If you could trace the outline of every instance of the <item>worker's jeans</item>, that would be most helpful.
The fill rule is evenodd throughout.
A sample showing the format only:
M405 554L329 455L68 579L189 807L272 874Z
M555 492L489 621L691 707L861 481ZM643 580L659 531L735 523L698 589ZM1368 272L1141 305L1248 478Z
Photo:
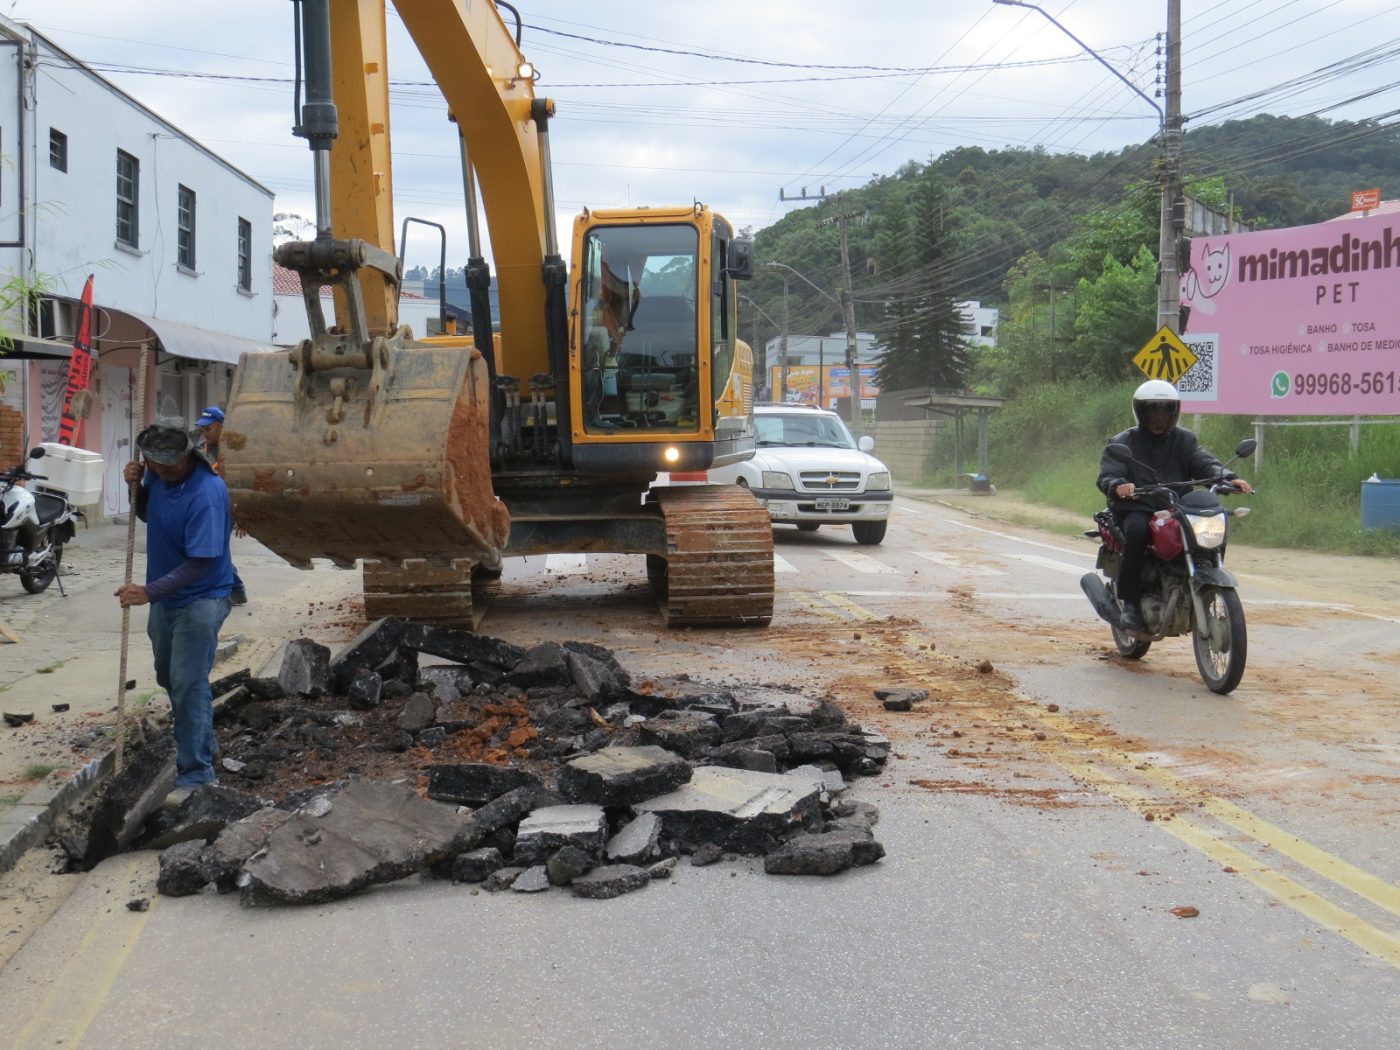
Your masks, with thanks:
M148 633L154 653L157 683L169 694L177 753L177 786L212 783L216 779L213 762L215 747L212 700L209 676L214 662L219 630L231 608L230 599L223 597L197 600L183 607L171 609L160 603L151 604L148 622Z

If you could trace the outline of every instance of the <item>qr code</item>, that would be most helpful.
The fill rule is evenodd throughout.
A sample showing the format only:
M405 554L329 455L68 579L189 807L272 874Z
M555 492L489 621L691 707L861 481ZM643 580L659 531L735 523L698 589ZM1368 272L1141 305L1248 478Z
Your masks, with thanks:
M1175 384L1183 400L1200 401L1215 401L1218 396L1218 336L1213 335L1194 335L1183 340L1198 360Z

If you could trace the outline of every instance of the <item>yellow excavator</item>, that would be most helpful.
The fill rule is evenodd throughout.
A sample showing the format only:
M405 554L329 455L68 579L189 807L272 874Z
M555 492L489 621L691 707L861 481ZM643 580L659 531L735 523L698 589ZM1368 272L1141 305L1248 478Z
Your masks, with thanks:
M584 211L574 222L570 265L559 256L549 151L553 101L535 96L535 71L520 49L521 21L511 5L473 0L396 0L394 7L443 93L461 149L472 333L416 338L396 318L403 264L394 247L385 0L295 0L298 55L295 134L308 140L314 161L316 238L278 246L275 260L300 275L312 335L289 352L244 357L236 373L224 430L225 472L240 525L294 566L326 558L345 568L363 563L366 614L474 627L508 556L571 552L642 553L664 620L672 626L769 623L773 602L772 533L768 515L746 490L732 486L649 487L659 472L699 471L753 454L743 422L751 408L752 357L737 337L737 281L753 275L752 245L705 205ZM499 284L499 332L490 305L491 272L483 256L478 194ZM334 324L324 317L321 291L334 293ZM514 33L497 8L513 14Z

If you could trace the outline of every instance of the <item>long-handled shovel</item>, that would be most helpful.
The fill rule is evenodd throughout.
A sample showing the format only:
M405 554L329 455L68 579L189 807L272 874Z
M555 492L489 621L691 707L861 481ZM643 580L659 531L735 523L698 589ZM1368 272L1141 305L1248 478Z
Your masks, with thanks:
M123 767L123 756L126 731L125 699L128 677L128 660L130 617L130 607L122 606L119 680L117 690L116 725L116 743L114 759L114 771L119 774ZM125 555L124 585L132 583L137 518L136 509L140 483L140 478L129 485L129 511ZM135 418L138 428L144 425L149 344L144 344L141 351L138 373Z

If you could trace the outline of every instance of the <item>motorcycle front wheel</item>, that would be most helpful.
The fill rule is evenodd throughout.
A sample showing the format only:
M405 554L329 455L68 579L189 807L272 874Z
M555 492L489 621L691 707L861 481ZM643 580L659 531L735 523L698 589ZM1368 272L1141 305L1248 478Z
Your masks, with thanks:
M1206 622L1197 625L1193 635L1193 646L1198 669L1204 682L1213 693L1226 694L1234 690L1241 680L1245 669L1247 646L1246 628L1242 604L1237 593L1232 589L1204 588L1200 595Z
M62 546L54 545L49 556L38 566L33 569L21 570L20 579L23 589L32 594L44 592L57 576L62 550Z

